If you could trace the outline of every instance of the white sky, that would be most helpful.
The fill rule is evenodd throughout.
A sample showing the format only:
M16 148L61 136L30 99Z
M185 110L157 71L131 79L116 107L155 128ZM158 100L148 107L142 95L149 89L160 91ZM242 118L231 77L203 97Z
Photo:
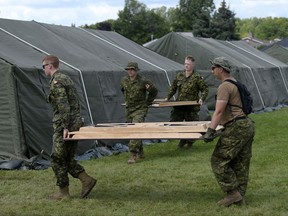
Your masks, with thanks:
M33 20L43 23L70 26L74 24L77 26L88 24L89 25L109 19L118 19L118 10L123 10L125 0L47 0L0 0L0 18L29 21ZM227 5L229 5L231 10L236 13L236 17L242 18L263 17L288 17L287 9L288 7L288 0L226 0ZM180 0L137 0L151 9L163 6L170 7L176 7ZM217 8L218 8L222 0L213 0Z

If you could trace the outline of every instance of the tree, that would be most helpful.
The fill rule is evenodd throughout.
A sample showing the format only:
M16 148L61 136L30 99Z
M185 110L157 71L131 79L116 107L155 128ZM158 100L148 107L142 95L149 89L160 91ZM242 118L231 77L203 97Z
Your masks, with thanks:
M218 10L214 13L212 18L211 21L211 37L216 39L223 40L238 40L239 36L236 32L236 22L235 13L230 10L226 5L226 4L225 0L221 1L221 5Z
M132 40L137 43L142 44L148 42L151 38L156 37L160 37L164 35L169 31L169 27L167 24L167 22L163 16L163 13L161 16L160 10L150 10L143 4L136 1L138 0L125 0L125 5L123 10L118 13L119 18L114 22L114 30L120 34Z
M215 6L213 0L180 0L179 3L179 7L176 8L174 14L173 12L173 16L172 29L175 31L193 31L194 34L194 28L196 28L196 33L201 35L200 32L201 32L201 28L206 28L205 32L207 27L209 28L209 22L211 15L211 13L215 10Z
M261 18L257 18L256 17L252 18L239 20L237 20L237 26L238 26L241 37L245 37L251 35L256 38L263 40L272 40L276 38L283 38L288 37L288 18L281 17L271 18L273 17Z
M198 18L193 25L193 32L194 36L199 37L203 37L207 38L211 36L210 21L210 12L208 11L202 11L197 15L198 17Z
M94 24L90 25L85 25L81 27L94 29L108 31L113 31L113 28L114 20L110 19L108 20Z

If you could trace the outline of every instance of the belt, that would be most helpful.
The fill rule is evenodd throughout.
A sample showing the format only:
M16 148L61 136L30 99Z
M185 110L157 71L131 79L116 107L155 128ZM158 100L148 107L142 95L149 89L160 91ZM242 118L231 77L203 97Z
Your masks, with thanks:
M230 124L235 122L239 120L247 119L247 116L241 116L237 117L227 122L223 125L225 127Z

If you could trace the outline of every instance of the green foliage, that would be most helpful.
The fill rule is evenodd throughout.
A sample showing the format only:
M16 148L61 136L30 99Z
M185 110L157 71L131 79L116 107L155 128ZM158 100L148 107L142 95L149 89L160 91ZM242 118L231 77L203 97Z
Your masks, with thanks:
M118 11L118 20L108 20L88 26L87 24L83 27L111 31L115 31L139 44L145 43L155 38L160 38L171 31L180 32L192 32L195 36L200 37L213 38L221 40L238 40L243 37L252 36L259 39L266 40L272 40L276 38L282 39L288 36L288 18L273 18L269 17L265 18L257 18L241 19L237 18L235 13L231 11L225 0L222 0L220 7L215 11L214 0L179 0L179 5L175 8L169 8L163 7L152 9L148 9L145 4L141 3L136 0L125 0L125 5L122 11Z
M223 0L217 12L215 12L212 19L211 20L211 37L220 40L237 40L240 38L239 37L236 33L236 22L235 13L230 10L229 7L226 6L226 2Z
M127 165L128 153L105 157L98 159L80 162L91 175L97 177L98 183L87 199L80 199L81 183L76 179L70 178L70 192L72 199L59 202L47 200L47 196L56 190L52 169L35 171L31 170L18 170L10 171L0 170L0 179L1 185L0 196L1 210L0 215L10 216L14 215L29 216L43 215L48 216L57 215L118 216L130 215L137 216L173 216L178 215L205 216L209 215L222 216L236 215L240 216L255 215L268 216L272 215L279 216L287 216L288 209L287 202L288 184L287 159L288 121L284 120L288 117L288 107L283 109L271 112L250 115L256 125L256 134L253 146L253 153L250 170L250 179L246 196L246 206L232 206L228 208L217 207L216 203L223 195L213 175L210 165L210 158L216 142L206 143L202 141L197 141L191 150L177 150L177 141L144 146L146 158L140 162L132 165Z
M277 17L273 18L272 17L262 18L258 18L254 17L254 18L245 19L236 21L238 26L239 26L239 32L242 38L249 36L251 33L253 37L264 40L272 40L276 38L283 38L288 37L288 18L281 17Z
M179 3L179 7L176 8L174 13L173 16L173 20L172 27L173 31L185 32L189 32L194 31L194 27L196 27L197 29L196 31L198 35L200 31L199 27L205 27L209 26L210 15L213 11L215 8L215 4L214 6L213 0L180 0Z
M157 38L161 37L166 34L169 30L169 26L166 19L164 14L165 8L157 10L149 10L144 4L140 3L135 0L126 0L124 9L118 13L119 18L115 21L114 26L114 30L120 34L130 39L139 44L145 43L149 41L155 37Z
M113 30L113 28L114 20L110 19L111 20L108 20L94 24L87 26L89 25L85 25L81 27L87 28L100 30L111 31Z

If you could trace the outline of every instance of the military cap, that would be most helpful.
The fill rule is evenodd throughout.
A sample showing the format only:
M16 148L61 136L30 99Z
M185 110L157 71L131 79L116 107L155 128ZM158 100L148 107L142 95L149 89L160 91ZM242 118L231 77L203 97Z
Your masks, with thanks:
M133 69L137 71L139 70L138 65L138 63L134 62L129 62L126 68L124 69L126 70Z
M223 68L228 72L230 73L232 68L231 64L230 64L229 60L224 57L219 57L215 58L212 62L210 59L210 61L213 67L214 66L219 67L219 66Z

